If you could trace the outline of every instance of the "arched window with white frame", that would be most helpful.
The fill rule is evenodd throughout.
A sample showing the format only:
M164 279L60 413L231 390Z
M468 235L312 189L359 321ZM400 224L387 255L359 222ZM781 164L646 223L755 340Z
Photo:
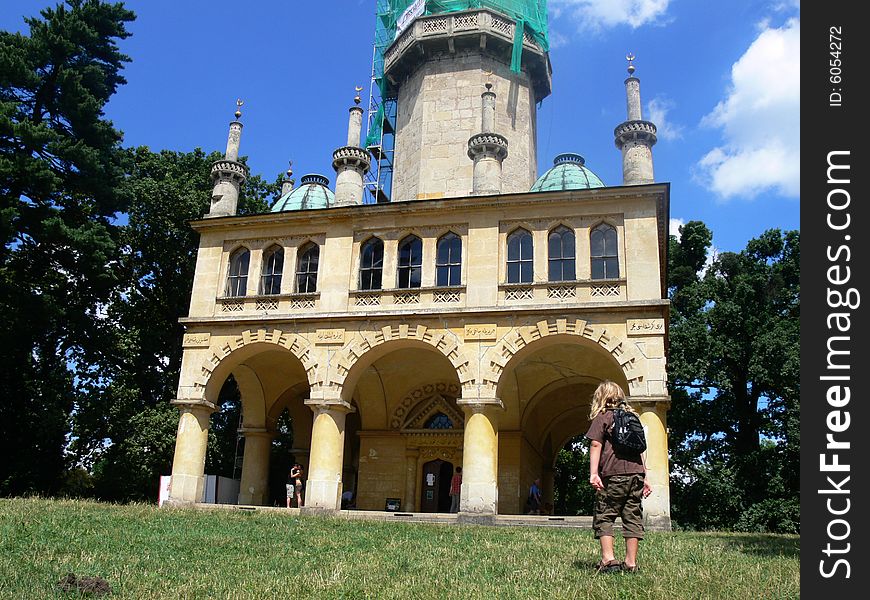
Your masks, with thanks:
M572 281L576 280L575 247L575 235L572 229L565 226L558 226L548 234L548 278L550 282L563 281Z
M360 258L359 290L379 290L382 286L382 278L384 251L383 241L378 238L374 237L366 241L361 247Z
M246 295L247 282L250 259L250 252L246 247L241 247L234 251L230 256L226 287L226 297L241 297Z
M507 283L531 283L533 280L533 242L531 233L524 229L518 229L510 234L507 239Z
M284 248L277 245L273 245L264 252L260 286L260 295L276 295L280 294L284 261Z
M422 241L418 236L410 235L399 241L398 250L397 288L416 288L421 287L422 275Z
M593 228L590 235L591 279L619 279L618 242L617 229L610 224L602 223Z
M301 247L298 252L296 270L296 293L315 293L317 290L317 282L319 262L319 246L312 242Z
M436 247L436 286L457 286L461 285L461 276L462 242L460 237L451 231L439 238Z

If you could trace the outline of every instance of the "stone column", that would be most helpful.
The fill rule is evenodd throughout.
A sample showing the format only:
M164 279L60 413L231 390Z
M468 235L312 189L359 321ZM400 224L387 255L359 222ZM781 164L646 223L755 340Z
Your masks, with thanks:
M243 428L241 431L245 438L245 444L238 503L245 505L254 505L261 506L266 504L268 500L269 482L269 469L271 442L274 434L262 428Z
M499 398L487 398L489 399L460 400L456 403L463 409L466 417L464 433L463 456L463 478L460 501L460 512L493 515L497 513L498 493L498 416L503 410L503 406Z
M341 481L342 474L346 415L355 409L348 403L341 401L325 402L321 400L310 399L305 402L314 412L309 463L304 506L310 509L340 510Z
M491 91L492 84L486 83L486 90L482 95L482 132L471 137L468 142L468 156L474 161L472 185L472 195L497 194L501 192L502 164L508 154L508 142L505 137L493 132L495 121L496 94Z
M544 504L549 503L554 506L554 489L555 473L551 465L544 468L542 476L542 503Z
M416 488L417 478L417 470L419 455L419 448L408 448L406 451L406 485L404 505L405 512L415 512L415 502L417 494Z
M650 528L667 530L671 529L669 486L668 442L667 438L666 415L670 404L669 400L644 400L637 402L638 398L629 398L630 402L637 407L645 431L647 446L645 457L648 478L652 488L652 494L643 502L645 523Z
M215 405L204 400L184 400L178 399L171 402L181 411L173 461L169 503L174 504L185 504L201 502L203 497L205 460L211 414L218 409Z

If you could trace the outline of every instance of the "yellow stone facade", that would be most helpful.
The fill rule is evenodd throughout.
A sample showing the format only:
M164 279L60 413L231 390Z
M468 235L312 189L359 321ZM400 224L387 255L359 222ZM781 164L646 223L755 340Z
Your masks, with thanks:
M530 483L540 477L547 499L552 500L553 468L558 451L572 437L587 431L591 391L606 378L621 384L642 416L648 439L647 461L654 492L645 505L650 526L669 527L666 358L668 305L664 281L669 190L666 183L581 190L466 197L203 219L192 224L201 237L189 316L185 318L184 356L176 403L181 412L170 495L174 502L201 501L209 414L216 409L218 392L231 373L240 387L246 444L239 503L258 505L267 500L269 448L279 414L286 408L292 418L296 456L307 470L306 507L336 510L343 490L354 489L358 509L383 510L388 499L399 499L404 511L432 510L427 478L463 466L462 514L521 514ZM603 222L617 229L619 279L593 280L590 269L590 231ZM575 232L576 281L548 282L548 233L561 225ZM506 284L507 236L520 227L532 233L534 281L527 284ZM449 231L461 238L461 286L436 287L436 244ZM410 234L422 239L422 287L397 288L398 242ZM383 290L359 290L360 246L374 236L384 241ZM293 290L298 249L312 241L321 249L316 292L300 294ZM264 249L283 247L284 263L280 295L260 295ZM251 251L245 296L225 297L230 254L243 247ZM427 425L441 414L452 428L433 429Z

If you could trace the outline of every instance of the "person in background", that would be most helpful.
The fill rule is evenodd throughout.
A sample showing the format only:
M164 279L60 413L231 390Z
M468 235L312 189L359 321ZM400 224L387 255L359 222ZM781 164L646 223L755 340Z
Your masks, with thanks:
M462 481L462 468L458 465L455 469L455 473L451 480L449 495L451 496L451 504L450 513L458 513L460 506L461 487Z
M535 479L533 483L530 487L527 503L528 510L527 514L537 515L541 515L541 489L540 487L541 483L540 479Z
M296 506L300 508L303 506L304 469L297 461L290 470L290 477L293 483L295 497L296 499Z

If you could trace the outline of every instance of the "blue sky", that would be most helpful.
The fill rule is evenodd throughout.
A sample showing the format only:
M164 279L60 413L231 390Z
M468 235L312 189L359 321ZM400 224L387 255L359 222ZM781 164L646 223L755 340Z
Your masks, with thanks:
M621 159L613 141L613 128L625 119L625 53L634 52L646 118L659 125L659 143L654 147L655 180L671 183L671 218L678 221L703 220L713 230L716 249L737 251L766 228L799 229L800 102L799 97L799 0L735 0L729 3L694 0L549 0L553 94L542 102L538 115L539 173L547 169L557 153L571 151L583 154L589 167L609 185L621 184ZM125 136L125 145L186 151L198 147L223 150L237 96L244 99L242 151L253 171L272 181L293 160L296 178L311 171L333 178L331 152L346 142L347 112L358 84L368 92L371 69L375 0L354 0L229 2L224 0L132 0L125 3L138 17L121 49L133 59L124 72L127 82L112 99L105 112ZM24 31L23 17L54 3L43 0L15 0L0 13L0 28Z

